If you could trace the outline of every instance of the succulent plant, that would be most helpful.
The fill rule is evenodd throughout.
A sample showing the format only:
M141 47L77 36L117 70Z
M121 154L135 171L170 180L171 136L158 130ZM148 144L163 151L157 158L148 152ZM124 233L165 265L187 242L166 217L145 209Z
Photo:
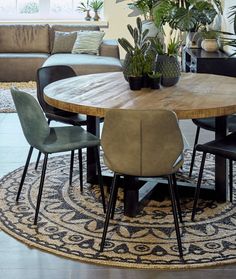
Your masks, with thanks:
M133 39L133 44L130 43L127 39L123 38L119 38L118 41L119 43L124 49L127 52L124 63L123 68L124 75L126 79L131 75L134 76L142 76L143 72L147 66L147 64L145 64L146 60L146 56L147 52L150 47L150 42L151 41L147 40L148 29L147 29L143 31L141 19L138 17L136 21L137 26L133 28L129 23L127 26L128 30L131 35Z

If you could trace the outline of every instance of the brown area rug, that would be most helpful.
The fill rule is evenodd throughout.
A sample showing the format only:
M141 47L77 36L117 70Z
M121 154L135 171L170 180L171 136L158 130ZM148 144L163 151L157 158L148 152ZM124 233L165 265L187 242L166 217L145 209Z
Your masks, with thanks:
M120 267L152 269L181 269L212 266L236 262L236 208L229 202L220 204L213 201L207 201L201 200L199 204L200 208L196 216L196 222L190 222L192 203L192 198L182 199L181 204L184 217L184 223L180 225L181 231L184 255L184 263L179 259L170 201L166 198L163 202L152 201L134 218L124 217L123 212L122 189L120 192L114 218L111 222L108 230L106 246L103 253L98 252L102 233L104 217L98 187L85 183L83 194L79 188L79 179L75 164L75 169L73 185L69 187L69 155L50 158L43 194L37 229L33 226L36 198L40 176L40 170L34 171L34 164L31 164L19 203L14 202L22 172L22 167L4 176L0 182L0 228L12 236L33 248L38 248L51 253L84 262ZM212 184L213 180L213 159L210 155L207 159L207 167L204 177L204 183ZM183 171L179 175L181 179L186 180L191 153L187 152L185 156L185 163ZM196 161L199 166L199 154ZM193 183L196 179L196 172L194 176Z
M0 112L7 113L11 112L15 112L15 108L10 92L10 88L13 86L18 87L18 88L31 94L36 97L36 82L29 81L31 82L1 82L0 85Z

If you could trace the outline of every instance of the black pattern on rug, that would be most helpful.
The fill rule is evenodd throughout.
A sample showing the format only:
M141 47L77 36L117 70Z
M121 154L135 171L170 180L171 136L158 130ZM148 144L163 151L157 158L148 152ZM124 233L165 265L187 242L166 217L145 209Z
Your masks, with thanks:
M217 203L213 201L200 200L199 205L200 209L196 216L196 222L191 222L192 198L182 199L181 203L185 223L180 225L184 256L184 263L179 258L170 200L166 199L162 201L150 201L146 207L134 218L130 218L123 215L122 189L120 191L114 217L109 226L105 248L103 253L99 253L104 218L99 189L96 185L85 183L83 193L80 192L78 171L75 164L73 185L69 187L69 155L53 157L49 161L38 222L37 229L33 224L37 192L40 178L40 170L34 171L34 163L30 167L18 205L15 201L17 191L23 168L18 169L7 175L1 180L0 197L1 202L0 217L0 226L4 231L32 247L38 248L55 254L85 262L121 267L156 269L186 268L203 267L236 262L236 209L232 203ZM204 183L210 184L214 182L213 177L213 157L208 155L204 177ZM185 165L180 175L182 180L189 180L187 176L191 152L187 151L185 155ZM198 153L195 171L199 166L200 158ZM197 170L192 180L196 182Z

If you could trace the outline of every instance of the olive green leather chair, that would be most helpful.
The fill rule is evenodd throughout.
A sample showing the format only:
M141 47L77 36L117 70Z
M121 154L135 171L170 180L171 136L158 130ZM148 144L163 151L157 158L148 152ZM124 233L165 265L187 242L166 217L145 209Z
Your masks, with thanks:
M51 83L59 80L76 76L76 74L72 68L68 66L64 65L57 65L55 66L51 66L39 68L37 71L37 97L38 101L42 108L44 112L49 124L51 121L55 121L60 122L66 124L77 126L87 125L87 119L86 115L69 112L55 108L46 103L44 99L44 93L43 91L46 86ZM78 155L79 161L80 180L81 190L83 187L83 183L82 160L82 154L80 151ZM71 153L69 183L72 184L73 173L74 155L74 149ZM40 151L36 161L35 169L37 169L41 154Z
M82 127L76 126L49 127L44 114L39 104L36 99L27 93L20 91L16 88L12 88L11 91L12 96L25 137L30 145L30 148L17 194L16 201L20 200L19 199L31 157L34 148L44 154L44 159L37 201L34 222L36 226L38 217L44 182L48 157L48 155L54 153L70 151L78 149L79 150L90 147L94 149L97 166L98 175L100 180L99 183L104 211L105 213L105 201L102 180L99 156L98 150L100 145L100 141L97 137L86 131Z
M177 212L178 210L180 221L182 221L181 211L179 199L177 193L176 181L175 174L183 163L183 150L184 146L181 132L179 127L177 118L174 112L166 110L119 110L114 109L107 112L105 117L101 140L101 144L104 152L104 161L108 168L112 170L114 174L103 232L100 250L103 251L110 217L113 218L114 210L117 197L117 179L121 175L127 175L137 177L150 177L167 176L169 185L174 220L177 239L180 257L184 256L183 255Z

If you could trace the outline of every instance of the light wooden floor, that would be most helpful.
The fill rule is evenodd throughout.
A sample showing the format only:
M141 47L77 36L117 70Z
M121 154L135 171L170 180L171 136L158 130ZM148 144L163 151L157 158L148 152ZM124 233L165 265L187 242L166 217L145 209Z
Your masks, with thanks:
M209 269L201 269L181 271L155 271L135 270L111 268L100 266L85 264L62 258L30 248L10 237L3 232L0 232L0 279L65 279L69 278L72 279L79 278L84 279L102 278L123 279L127 278L132 279L145 279L164 278L169 279L173 278L178 279L197 278L199 279L236 278L236 265L230 265ZM23 136L16 114L0 114L0 177L9 172L24 164L28 150L28 145ZM180 123L182 130L190 145L193 143L195 128L191 121L181 121ZM201 141L208 140L213 137L212 133L204 131L201 135Z

